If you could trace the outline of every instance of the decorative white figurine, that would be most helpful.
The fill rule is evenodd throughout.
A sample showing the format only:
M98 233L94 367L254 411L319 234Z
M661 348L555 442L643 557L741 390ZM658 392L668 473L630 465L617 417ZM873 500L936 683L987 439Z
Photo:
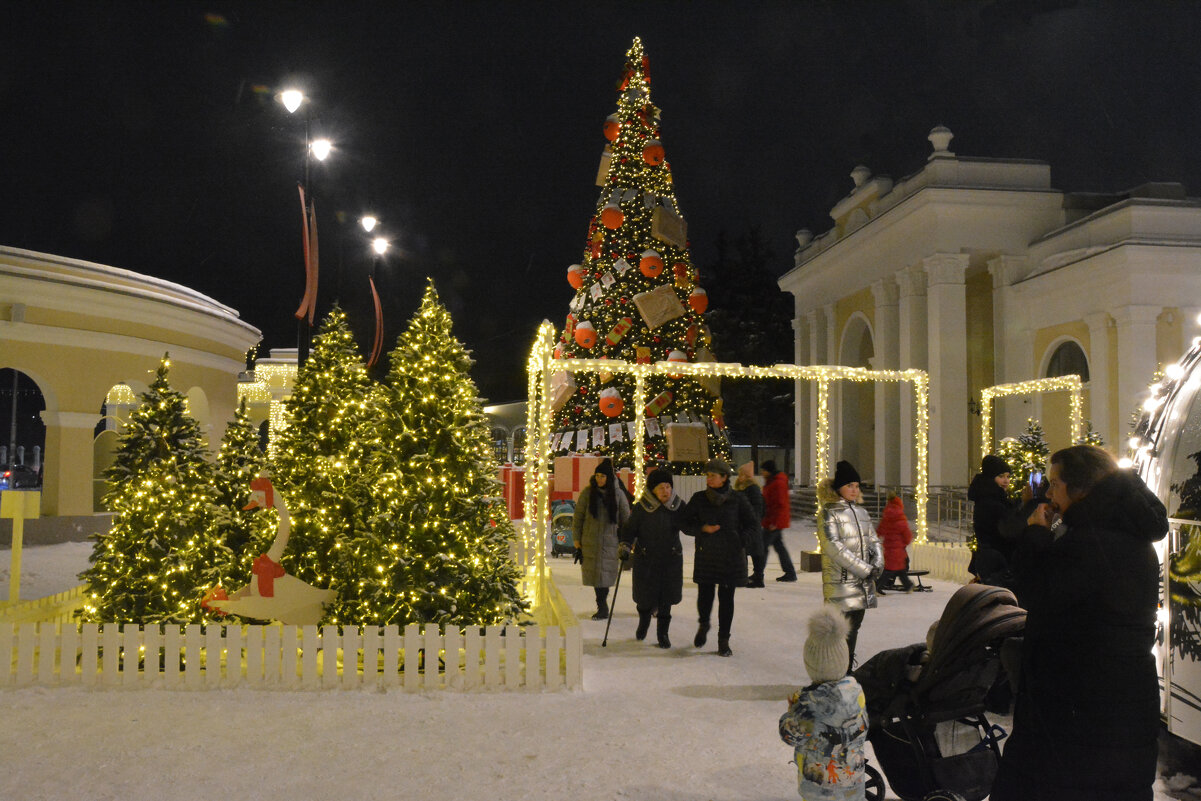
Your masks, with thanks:
M335 591L318 589L285 572L280 562L290 536L290 517L283 499L265 474L251 480L251 500L243 509L275 507L279 512L279 521L276 537L268 551L255 559L252 567L253 577L249 584L225 598L219 587L211 593L204 603L210 608L241 617L263 620L271 620L290 625L317 625L323 617L323 606L333 601Z

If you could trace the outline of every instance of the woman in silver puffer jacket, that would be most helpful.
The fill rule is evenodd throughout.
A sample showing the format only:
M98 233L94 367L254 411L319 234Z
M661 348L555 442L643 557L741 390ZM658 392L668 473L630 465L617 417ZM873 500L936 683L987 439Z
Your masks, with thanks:
M853 466L847 461L838 461L834 477L822 481L817 488L822 507L818 536L822 556L824 600L838 607L848 621L849 672L853 663L858 632L867 609L876 607L875 579L883 572L883 551L866 509L861 505L860 478Z

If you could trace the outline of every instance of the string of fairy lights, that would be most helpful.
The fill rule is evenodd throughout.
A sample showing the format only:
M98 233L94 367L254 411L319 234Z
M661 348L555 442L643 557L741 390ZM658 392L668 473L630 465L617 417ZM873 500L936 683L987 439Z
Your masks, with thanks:
M1048 392L1065 391L1070 392L1070 434L1073 442L1083 441L1085 430L1083 412L1083 384L1079 374L1066 375L991 386L981 390L981 457L987 456L993 449L992 437L993 433L992 411L993 401L997 398L1015 395L1030 395Z
M646 400L646 380L651 376L811 380L818 385L815 475L828 475L832 472L829 423L829 390L833 381L874 382L907 382L912 384L914 400L915 494L917 542L925 542L927 533L926 502L928 495L928 475L929 377L923 370L879 370L837 365L797 365L751 366L716 362L686 363L661 361L641 364L608 359L554 359L555 329L548 321L540 326L527 363L528 383L527 429L531 448L527 457L526 506L534 511L533 524L524 527L525 547L536 555L538 574L544 570L543 548L537 546L545 541L549 502L550 451L549 440L553 420L550 398L550 375L552 370L585 373L606 371L634 376L633 409L644 409ZM645 415L637 414L635 418L634 451L635 497L643 493L647 463L645 444Z

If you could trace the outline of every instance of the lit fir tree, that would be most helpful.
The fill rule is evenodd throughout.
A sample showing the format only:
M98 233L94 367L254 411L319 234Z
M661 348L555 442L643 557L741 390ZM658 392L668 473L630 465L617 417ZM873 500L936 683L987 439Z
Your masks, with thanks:
M221 581L221 568L229 563L229 553L213 534L211 519L213 493L211 477L212 469L198 423L187 414L185 396L169 387L169 360L164 356L154 381L130 416L119 442L114 462L103 474L111 486L104 501L115 514L110 532L97 536L89 568L79 575L85 586L86 601L81 616L87 621L152 623L201 621L206 616L200 605L205 591Z
M1050 453L1041 424L1037 420L1029 418L1026 431L1017 438L1007 437L999 443L996 454L1011 467L1011 479L1009 487L1009 495L1013 498L1019 498L1023 487L1028 484L1031 474L1037 472L1045 474L1047 461Z
M285 426L280 433L273 461L275 489L282 493L292 519L291 537L281 563L289 573L314 587L334 587L335 568L342 543L366 530L370 511L370 492L373 479L369 472L370 452L379 442L375 422L378 388L368 375L343 311L336 306L322 323L309 358L300 367L291 397L285 403Z
M1075 444L1087 444L1099 447L1104 447L1104 440L1100 433L1094 430L1090 420L1085 420L1085 431L1082 437L1077 440Z
M379 480L374 486L374 528L356 532L341 548L339 598L332 616L335 620L397 625L413 622L486 626L512 619L527 609L518 586L520 572L509 553L515 534L503 500L488 427L475 386L468 374L473 360L451 332L452 320L430 283L418 311L390 354L390 367L381 405L382 446L376 453Z
M651 103L648 62L639 39L634 39L618 88L617 110L603 125L608 141L596 182L602 188L589 226L582 261L568 269L568 280L576 290L555 357L608 358L634 362L713 360L710 334L702 316L708 301L690 257L685 224L676 200L671 169L660 138L659 109ZM612 455L618 465L633 466L632 422L637 414L648 417L647 457L660 462L669 459L664 427L671 422L704 424L709 454L729 459L729 443L720 421L719 382L657 376L647 380L647 408L633 409L634 381L628 376L581 372L572 383L565 374L555 376L556 440L560 450ZM699 473L704 466L700 461L672 465L678 472Z
M250 481L266 469L267 460L259 445L259 435L247 412L246 402L243 398L225 432L215 465L213 479L215 494L212 513L214 534L231 552L231 563L226 571L230 585L226 589L243 585L250 580L250 570L253 557L266 551L271 544L277 522L275 511L244 510L250 494Z

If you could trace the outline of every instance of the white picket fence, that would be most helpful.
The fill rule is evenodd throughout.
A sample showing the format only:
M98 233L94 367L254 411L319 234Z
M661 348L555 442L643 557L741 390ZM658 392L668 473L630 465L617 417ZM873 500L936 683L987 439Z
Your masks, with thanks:
M931 577L963 584L968 583L972 577L967 568L971 558L971 551L965 543L926 542L921 544L915 543L911 545L911 569L929 570Z
M0 673L0 687L52 686L129 687L200 690L234 688L297 690L337 689L470 690L539 690L572 689L582 686L582 640L579 627L499 626L461 630L456 627L359 627L186 625L142 626L130 624L0 623L0 663L10 667Z

